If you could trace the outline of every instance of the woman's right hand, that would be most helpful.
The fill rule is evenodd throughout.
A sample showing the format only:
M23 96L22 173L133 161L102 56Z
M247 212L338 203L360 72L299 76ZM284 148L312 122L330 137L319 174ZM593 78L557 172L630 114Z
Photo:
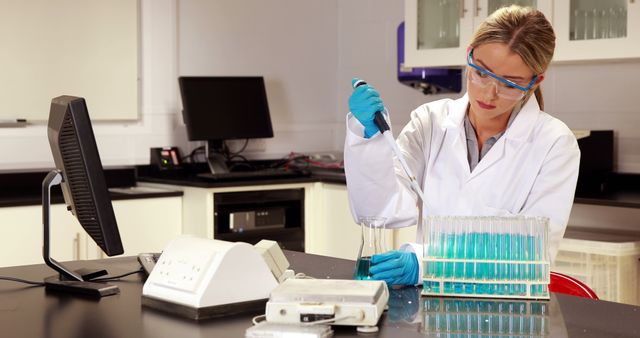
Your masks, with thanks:
M384 106L378 91L368 84L363 84L354 89L349 99L349 107L350 111L354 116L364 127L364 137L369 138L377 133L379 130L374 121L375 113L384 111ZM352 85L359 80L355 78L352 81Z

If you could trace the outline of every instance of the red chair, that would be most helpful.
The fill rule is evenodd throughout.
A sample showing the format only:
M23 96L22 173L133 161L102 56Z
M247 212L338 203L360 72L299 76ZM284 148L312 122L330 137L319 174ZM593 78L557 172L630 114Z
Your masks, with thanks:
M574 278L560 273L554 272L550 272L550 278L549 291L552 292L571 295L581 297L593 299L597 300L599 299L594 291L589 287L585 284Z

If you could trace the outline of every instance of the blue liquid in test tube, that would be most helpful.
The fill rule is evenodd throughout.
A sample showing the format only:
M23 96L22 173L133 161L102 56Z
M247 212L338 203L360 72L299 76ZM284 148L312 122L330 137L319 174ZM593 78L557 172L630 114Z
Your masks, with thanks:
M517 263L510 263L509 276L509 280L512 282L509 285L509 295L516 295L518 291L514 281L518 279L519 276L518 265ZM516 233L509 233L511 249L511 260L515 261L519 259L519 247L520 249L519 240L519 235Z
M535 238L530 232L527 238L527 259L531 261L535 260ZM527 275L527 279L530 281L535 281L536 277L535 268L536 270L536 264L529 264ZM535 286L531 285L531 295L534 295ZM531 228L528 229L531 231Z
M433 256L437 258L443 258L444 237L444 233L435 232L432 238L435 239L433 243ZM444 275L444 263L440 262L431 262L432 266L434 266L434 277L438 278L442 278ZM440 282L435 281L431 282L431 291L435 293L440 293L441 288L440 287Z
M465 252L466 236L464 232L460 231L461 225L457 223L458 230L456 235L455 246L455 259L461 259L465 258ZM466 264L461 262L455 262L455 277L457 280L461 280L465 278L465 274L464 269ZM455 282L454 285L454 291L457 293L463 293L463 282Z
M446 236L445 247L445 258L450 259L455 258L455 234L452 232L450 232L445 235ZM445 265L445 278L454 278L454 262L446 262ZM444 293L453 293L453 282L445 282L444 289Z
M465 259L475 259L474 252L474 247L476 244L476 237L477 237L475 232L471 232L466 235L465 242ZM475 274L474 263L466 263L465 270L465 278L470 280L474 278ZM474 293L474 283L466 282L464 289L465 293L470 294Z
M485 232L479 232L477 240L475 244L476 248L475 255L478 260L487 260L487 249L489 234ZM487 267L488 263L484 262L476 263L476 278L481 280L486 281L487 277ZM478 283L476 286L476 294L486 294L486 284Z
M488 280L492 281L496 280L496 261L498 257L497 246L497 237L491 228L489 229L487 239L488 237L487 246L487 259L492 262L487 263L486 271ZM495 294L497 286L496 284L488 284L486 287L487 294Z
M505 281L509 278L509 264L504 262L505 261L510 259L510 248L509 233L501 233L497 236L499 240L499 260L502 261L498 264L497 275L496 277L500 280ZM499 284L497 292L498 294L503 295L507 294L508 290L507 284Z

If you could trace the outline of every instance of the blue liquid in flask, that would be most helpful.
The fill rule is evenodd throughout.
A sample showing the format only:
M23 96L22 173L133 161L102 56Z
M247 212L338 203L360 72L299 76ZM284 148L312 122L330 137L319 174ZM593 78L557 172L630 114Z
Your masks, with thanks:
M367 280L371 279L371 276L369 272L370 264L370 256L365 256L359 258L356 263L356 269L354 275L354 279L357 280Z

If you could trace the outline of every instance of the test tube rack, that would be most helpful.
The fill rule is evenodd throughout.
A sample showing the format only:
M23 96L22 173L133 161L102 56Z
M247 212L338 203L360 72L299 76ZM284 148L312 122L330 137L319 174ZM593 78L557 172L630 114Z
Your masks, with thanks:
M481 337L489 336L493 337L506 336L511 337L515 336L524 337L547 337L550 329L550 322L549 311L547 302L516 300L501 301L489 300L450 298L425 298L421 304L423 318L421 330L424 333L458 337L465 336Z
M429 216L425 220L423 267L423 295L490 298L549 299L550 264L548 256L548 218L538 217L473 217Z

